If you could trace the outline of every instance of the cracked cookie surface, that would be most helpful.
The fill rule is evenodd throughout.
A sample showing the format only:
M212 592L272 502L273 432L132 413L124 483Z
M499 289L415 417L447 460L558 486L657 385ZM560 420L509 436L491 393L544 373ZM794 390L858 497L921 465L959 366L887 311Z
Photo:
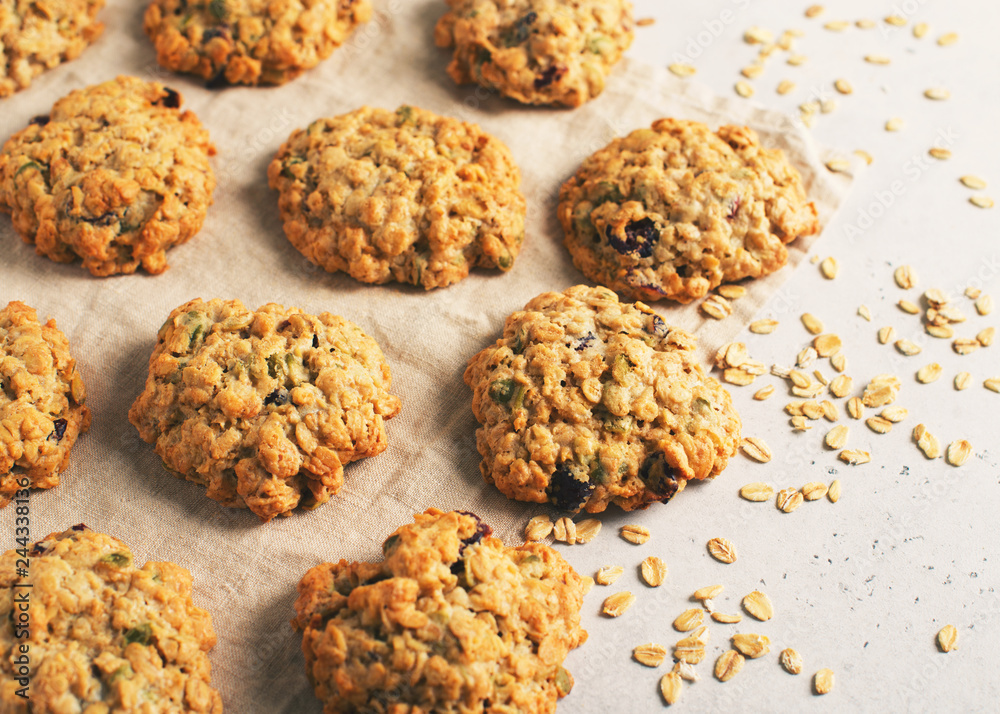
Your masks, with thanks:
M311 507L325 502L342 487L344 464L383 452L388 440L383 422L399 412L400 400L388 392L391 382L389 366L376 342L348 320L326 313L315 316L270 302L253 312L237 300L193 300L173 310L161 329L151 358L145 388L131 407L129 419L145 442L153 443L165 466L176 475L206 487L208 496L227 506L248 508L263 521L289 513L298 506Z
M578 107L604 90L606 77L633 40L632 4L627 0L447 0L450 10L437 22L434 38L438 46L455 49L447 71L457 84L477 83L526 104L559 104L571 107Z
M0 5L0 99L29 86L33 79L45 71L77 57L102 33L104 25L94 19L104 5L104 0L4 0Z
M557 700L571 691L572 677L561 665L569 651L585 642L587 633L580 628L579 610L590 583L578 575L555 550L537 542L511 549L490 535L491 529L471 513L431 510L415 516L415 522L397 529L383 544L384 561L377 563L326 563L310 569L299 583L293 627L302 633L307 672L325 712L554 712Z
M643 507L654 501L667 502L691 480L713 478L722 471L739 444L741 423L727 391L697 363L694 336L668 325L646 305L619 302L617 295L608 288L577 286L560 293L543 293L506 319L502 338L470 359L464 378L473 391L472 409L481 426L476 433L483 477L511 499L551 504L563 510L601 512L612 502L627 511Z
M215 151L203 126L192 112L180 110L181 95L158 83L124 76L73 92L56 102L50 114L34 118L29 126L11 137L0 152L0 210L11 213L14 226L26 242L35 244L36 252L60 263L82 258L83 266L96 276L135 272L140 267L152 274L167 269L165 250L189 240L203 224L216 182L208 159Z
M287 239L311 261L331 272L342 271L365 283L403 282L430 288L447 286L465 278L472 267L511 269L524 238L525 200L519 190L520 173L506 145L474 125L407 105L395 111L366 107L335 118L316 120L307 129L294 131L268 167L269 185L279 191L279 207Z
M653 301L666 298L685 303L701 297L718 285L766 275L779 269L787 262L787 243L819 231L815 206L807 197L799 174L780 150L763 148L756 133L746 127L722 126L715 133L702 123L667 118L614 141L585 160L579 170L560 189L558 214L574 264L590 279L618 291L627 298Z
M54 533L29 547L30 567L27 574L18 574L16 565L21 556L14 549L0 556L0 613L9 624L0 631L0 709L8 713L53 712L181 714L190 712L222 714L221 696L211 685L211 666L206 653L216 644L210 613L192 604L192 577L187 570L170 562L149 562L138 568L128 547L118 539L77 525L62 533ZM30 701L16 695L21 686L16 660L28 645L31 675L28 687ZM27 611L22 609L24 592L31 592Z
M70 452L78 437L90 427L91 413L84 403L86 398L84 383L69 350L68 340L52 318L43 324L38 321L36 310L15 300L0 310L0 507L7 504L20 487L18 482L27 477L31 488L46 489L58 485L61 473L68 465Z
M152 0L144 15L144 30L153 42L159 64L171 70L193 74L216 83L255 85L264 84L275 85L287 82L331 55L333 51L344 43L356 26L371 19L372 6L367 0L179 0Z

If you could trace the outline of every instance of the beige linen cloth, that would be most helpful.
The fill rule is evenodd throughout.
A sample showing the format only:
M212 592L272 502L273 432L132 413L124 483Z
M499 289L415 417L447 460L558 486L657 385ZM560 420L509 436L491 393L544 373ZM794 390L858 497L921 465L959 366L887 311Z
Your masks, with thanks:
M55 320L68 337L86 383L94 426L79 440L59 488L31 496L32 539L80 522L123 539L140 562L169 559L193 571L195 603L211 611L219 641L211 656L214 680L229 712L320 712L305 676L299 638L289 626L297 581L309 567L326 560L378 558L384 537L427 507L470 510L484 517L507 543L519 543L524 522L543 508L509 501L480 478L469 392L461 379L468 358L499 336L505 316L539 293L585 282L564 248L554 206L558 188L586 156L615 137L668 115L710 123L744 123L759 131L765 144L783 148L800 170L825 224L845 197L850 179L829 174L822 165L823 152L787 118L737 98L719 98L695 83L677 80L661 69L627 61L615 68L603 96L576 110L523 107L475 87L456 87L444 72L450 54L433 46L432 29L444 6L439 0L375 0L376 17L326 62L284 87L208 90L196 81L160 71L141 28L142 3L111 0L100 17L108 24L104 36L79 59L42 76L28 89L0 103L0 135L4 140L70 90L127 73L164 82L177 89L209 129L219 155L213 160L219 184L203 230L185 245L168 252L169 270L158 276L92 277L77 264L59 265L41 257L14 232L8 217L0 217L0 301L23 300ZM195 296L237 298L253 309L270 301L349 317L377 340L387 355L403 411L388 423L389 447L381 456L347 466L343 491L322 507L262 524L250 512L224 508L204 496L203 489L170 476L127 420L128 407L141 390L157 330L171 309ZM266 166L288 133L320 117L341 114L365 104L394 108L404 102L476 122L508 144L522 171L529 218L523 251L508 274L479 271L457 285L431 292L411 287L363 285L343 275L330 275L310 264L284 239L274 193L267 187ZM706 355L740 330L803 259L813 237L792 244L789 267L751 285L727 321L705 321L695 306L655 305L668 322L696 331ZM14 509L0 511L0 544L14 548ZM650 508L638 518L662 518L677 503Z

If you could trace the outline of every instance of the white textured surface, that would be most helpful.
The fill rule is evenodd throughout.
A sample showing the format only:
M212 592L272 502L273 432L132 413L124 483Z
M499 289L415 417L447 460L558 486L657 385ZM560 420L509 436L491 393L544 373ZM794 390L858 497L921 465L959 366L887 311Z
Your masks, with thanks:
M465 508L483 514L509 542L535 509L506 501L480 480L463 369L467 357L497 336L504 316L539 292L582 281L565 252L547 199L582 158L612 137L669 111L709 120L774 121L731 92L739 71L757 52L739 38L748 26L806 31L795 47L811 59L799 68L772 56L752 102L791 113L815 88L832 96L832 79L844 75L856 88L812 132L823 145L871 151L876 161L858 180L853 195L809 253L838 258L842 275L827 282L807 260L783 271L741 303L743 320L769 295L758 315L782 321L772 336L745 335L752 357L788 364L809 339L797 316L812 311L843 337L856 390L873 375L892 370L904 380L900 400L911 418L883 437L852 420L850 446L872 451L873 463L848 468L822 447L825 421L803 434L791 434L781 407L789 399L775 377L732 390L749 435L763 436L777 456L765 466L738 455L717 482L689 488L673 503L633 514L609 511L596 542L561 550L582 574L614 562L627 568L616 587L596 587L584 605L590 641L567 662L578 683L560 712L660 711L656 672L630 660L634 645L680 639L669 626L695 588L717 582L727 586L715 607L736 613L741 596L758 587L771 595L778 615L767 624L711 625L712 638L698 684L686 687L680 706L695 711L989 710L1000 692L994 675L1000 614L992 521L998 508L997 395L982 388L983 378L1000 374L997 346L960 358L945 341L923 340L919 320L895 309L894 265L912 262L922 282L958 292L973 280L1000 294L997 212L973 208L956 177L973 172L995 181L1000 150L991 137L998 99L995 7L984 3L911 3L933 31L918 42L906 28L829 33L819 26L828 19L882 18L893 5L847 2L812 21L801 16L807 3L637 0L637 15L658 18L640 30L629 56L662 69L632 63L616 71L604 96L579 111L525 109L454 85L442 72L448 55L430 46L430 32L442 3L375 0L380 19L327 62L286 87L209 92L184 77L166 77L208 126L220 149L216 200L201 235L169 253L167 273L96 280L76 266L58 266L36 256L1 218L0 300L23 299L66 330L87 381L95 426L78 444L63 486L32 498L32 531L38 537L78 519L124 538L140 558L173 560L194 571L196 602L212 611L220 641L211 658L228 712L319 712L304 676L297 638L288 626L297 578L319 559L372 558L391 528L428 506ZM199 487L170 478L124 417L141 386L155 331L170 309L195 295L237 297L252 306L271 300L352 318L384 345L404 411L389 424L390 447L382 456L349 467L343 493L318 510L261 526L251 514L224 509L205 499ZM365 285L314 269L285 241L263 170L291 129L365 103L392 107L404 101L476 121L509 143L521 166L529 202L529 231L524 251L507 277L482 273L436 293ZM0 136L5 138L71 88L107 79L117 72L159 75L140 27L141 10L120 0L103 12L107 33L93 49L2 104ZM843 481L842 501L806 503L792 515L738 499L741 484L764 479L781 487L834 478ZM773 649L725 685L711 678L712 663L736 631L767 633ZM961 470L925 460L910 441L910 428L921 420L943 441L967 437L977 452ZM709 99L700 85L681 97L661 67L700 47L697 80L731 101ZM874 338L883 323L924 345L924 354L906 359ZM598 616L602 597L626 586L639 595L633 609L615 621ZM671 569L666 584L654 591L641 584L637 565L648 554L660 555ZM734 540L741 558L727 567L709 558L704 542L719 534ZM810 693L810 675L824 665L837 673L835 692L817 700ZM949 621L959 629L959 650L944 656L934 647L935 632ZM783 646L798 648L805 661L804 674L792 678L776 664ZM654 537L642 547L617 538L618 526L633 522L649 527ZM948 162L923 158L938 132L953 138ZM935 359L946 368L941 381L919 386L911 375ZM891 194L891 206L854 235L860 212ZM920 94L932 84L950 87L952 100L931 103ZM960 368L973 372L973 387L954 393L950 380ZM750 393L767 382L778 387L770 402L752 402ZM941 49L932 40L947 29L961 32L959 44ZM887 135L881 125L895 114L908 120L905 132ZM862 62L864 53L889 53L894 63L884 68ZM733 318L702 338L707 348L718 344ZM972 336L994 316L959 325L958 334ZM782 98L772 90L785 77L800 87ZM673 308L660 307L669 320L695 326ZM872 324L854 315L860 302L872 307ZM0 513L4 533L12 533L13 512ZM771 138L795 149L797 135ZM836 203L836 179L826 195Z

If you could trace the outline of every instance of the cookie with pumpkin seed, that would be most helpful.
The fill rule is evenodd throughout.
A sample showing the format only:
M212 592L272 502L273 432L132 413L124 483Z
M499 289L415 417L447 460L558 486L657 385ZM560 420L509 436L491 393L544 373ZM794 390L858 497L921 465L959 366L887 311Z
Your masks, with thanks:
M435 41L440 47L454 48L453 58L447 69L449 75L459 84L474 82L526 104L558 104L576 108L601 93L611 69L630 45L634 36L632 4L627 0L446 0L450 9L435 26Z
M389 392L391 372L379 346L354 323L326 312L316 316L270 302L253 312L237 300L193 300L173 310L160 330L150 361L145 388L129 410L129 420L175 475L206 487L207 496L231 507L248 508L263 521L326 502L342 485L345 464L381 453L388 445L384 422L398 413L401 401Z
M590 585L553 549L536 541L509 548L491 534L491 528L471 513L429 509L385 539L382 562L324 563L309 570L299 583L293 627L302 634L307 673L327 714L362 712L526 712L551 713L572 687L573 679L562 664L567 654L586 640L587 634L580 626L580 607Z
M144 15L144 30L153 42L159 64L170 70L193 74L220 85L278 85L293 79L331 55L334 50L345 42L356 26L369 20L372 14L370 0L236 0L152 0Z
M0 557L0 614L7 625L0 630L0 710L14 714L37 712L137 712L222 714L220 693L211 686L211 666L207 654L217 642L209 613L193 604L190 572L170 562L149 562L138 568L128 547L118 539L77 525L18 550L9 550ZM20 567L26 550L31 568ZM18 695L19 689L29 692L28 699Z
M83 380L70 353L68 339L57 327L54 318L41 324L35 310L24 303L13 301L0 311L0 507L6 506L19 490L28 488L45 489L58 485L61 473L68 465L71 450L80 435L88 430L91 420Z
M768 275L788 262L786 244L819 231L816 208L808 198L800 175L779 149L765 149L754 130L738 126L721 126L716 132L699 122L667 118L615 140L589 157L560 190L558 213L574 263L589 279L612 288L628 298L651 301L669 299L684 303L702 297L717 285Z
M402 282L430 289L460 282L475 266L509 271L522 246L525 222L525 200L519 189L520 173L507 146L475 125L406 105L394 111L365 107L338 117L317 120L303 130L296 130L282 146L268 168L269 185L280 193L278 203L287 239L312 262L331 272L342 271L365 283Z
M643 303L620 302L615 292L603 287L574 286L561 293L542 293L506 319L502 337L470 359L464 378L473 391L472 409L481 426L476 433L483 477L510 498L553 505L567 511L603 512L611 503L629 511L672 499L689 481L715 478L736 452L740 439L741 422L727 391L704 371L696 357L694 336L668 325Z
M57 101L49 114L32 118L29 126L13 135L0 150L0 211L10 213L15 227L26 243L34 243L36 252L58 262L83 261L83 266L96 276L134 273L140 268L155 275L167 269L166 250L190 240L203 225L216 182L208 158L216 152L205 129L193 112L181 110L182 96L167 86L122 75L113 80L77 90Z

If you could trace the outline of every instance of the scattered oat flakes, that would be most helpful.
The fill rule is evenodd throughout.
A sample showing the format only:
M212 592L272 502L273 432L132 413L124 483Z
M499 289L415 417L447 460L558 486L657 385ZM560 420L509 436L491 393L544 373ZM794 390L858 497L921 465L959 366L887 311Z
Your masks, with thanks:
M895 329L891 326L884 326L878 330L877 336L878 340L881 344L886 344L892 340L895 336Z
M869 54L864 57L865 61L872 64L882 65L886 65L890 64L891 60L888 56L879 54Z
M801 416L793 416L790 420L791 425L794 431L804 431L809 430L813 427L807 425L805 417Z
M928 150L928 154L932 157L939 160L946 160L951 158L952 153L949 149L941 147L933 147Z
M709 552L713 558L720 562L727 564L731 564L735 562L737 558L736 550L732 542L725 538L719 537L710 539L707 545Z
M758 658L770 652L770 639L765 635L750 633L741 633L732 636L731 640L734 648L741 654L748 658L753 659Z
M749 359L739 368L754 376L759 376L767 373L767 368L764 363L753 359Z
M925 291L924 296L930 306L934 308L939 308L945 305L949 300L949 296L943 291L937 288L931 288Z
M628 591L622 591L605 598L602 610L604 614L610 617L618 617L624 613L635 601L635 595Z
M957 648L957 641L958 633L954 626L949 624L943 627L937 634L937 645L941 651L947 653Z
M691 65L682 63L671 63L668 67L670 72L679 77L689 77L694 75L697 71L695 67Z
M676 672L669 672L664 674L660 681L660 689L662 697L667 705L673 705L678 701L682 693L682 684L681 675Z
M941 325L927 324L925 327L925 332L933 337L941 339L951 339L954 335L954 329L946 325Z
M740 80L733 86L737 94L742 97L747 98L753 95L754 91L753 86L747 82Z
M681 613L673 622L674 629L681 632L688 632L702 626L704 619L704 610L700 608L690 608Z
M994 306L993 299L989 294L983 294L977 298L974 304L978 313L983 316L989 315L992 311Z
M937 40L937 44L940 46L947 46L953 44L958 41L959 37L957 33L953 32L949 32L940 36Z
M823 416L823 409L815 400L810 400L803 403L801 409L803 415L812 420L817 420Z
M714 670L714 674L719 681L724 682L728 681L738 674L742 668L745 661L744 657L734 650L728 650L717 658Z
M995 206L993 199L986 196L976 195L969 198L969 202L977 207L987 209Z
M624 572L623 566L605 566L599 569L595 577L597 584L605 586L613 584Z
M922 311L919 306L908 300L900 299L897 304L900 309L909 314L918 314Z
M847 360L846 355L842 352L838 352L830 356L830 362L832 367L838 372L844 372L847 365Z
M834 672L830 669L824 668L815 673L813 682L814 690L817 695L823 695L829 693L834 688Z
M637 646L633 650L633 658L640 663L646 666L653 667L657 667L661 665L666 657L667 653L667 649L662 645L654 643L649 643Z
M904 26L908 23L905 17L898 15L888 15L884 20L887 24L895 26Z
M675 659L691 664L697 664L703 660L705 656L705 646L697 637L691 636L680 640L674 645L673 655Z
M825 8L821 5L815 4L808 7L805 12L805 16L808 18L813 18L823 13Z
M874 162L874 157L868 152L864 150L860 149L854 150L854 154L858 156L863 159L866 163L866 165L870 165Z
M954 379L954 388L959 391L966 389L971 383L971 374L968 372L959 372Z
M866 30L875 28L877 26L876 22L870 19L866 18L862 18L855 22L856 27L860 29Z
M631 543L638 545L646 543L650 538L650 531L645 527L638 525L630 525L621 526L620 533L621 537Z
M569 517L562 517L557 520L554 525L553 534L555 540L567 543L569 545L574 545L576 542L576 525Z
M823 400L820 405L822 408L824 418L831 422L835 422L839 420L840 416L837 406L832 402L828 400Z
M893 423L898 423L904 420L908 416L908 412L905 408L896 406L891 406L883 409L879 415L881 417Z
M718 320L724 319L731 314L732 308L728 301L720 295L712 294L701 303L700 307L703 313L712 318Z
M827 169L832 172L846 173L850 170L851 166L850 162L848 160L839 158L828 160L825 165Z
M984 387L992 391L1000 393L1000 377L994 377L984 380Z
M941 454L940 444L937 438L927 430L923 424L918 424L914 430L913 435L918 447L928 459L937 459Z
M858 309L857 314L867 321L871 322L872 316L870 310L866 305L860 305Z
M739 623L742 619L742 615L738 613L734 614L727 614L719 612L712 612L711 615L712 619L723 624L732 624Z
M944 88L930 88L924 91L924 97L933 100L942 101L948 99L950 96L950 92Z
M830 391L836 398L843 398L849 394L853 385L853 379L849 376L841 374L832 380L829 386Z
M855 419L859 419L863 418L864 411L864 407L862 399L858 397L852 397L847 404L847 409L850 416Z
M747 386L751 384L755 381L755 376L742 369L734 368L726 368L723 373L723 381L739 386Z
M961 183L968 188L976 190L984 190L987 186L987 182L979 176L973 175L965 175L960 178Z
M683 679L687 681L694 682L700 681L700 677L694 667L688 663L679 661L674 664L673 672L675 672Z
M836 278L839 270L839 265L837 260L831 256L824 259L820 264L820 270L823 276L827 279L832 279Z
M717 289L717 293L727 299L732 300L741 298L745 296L747 291L743 285L729 284L719 285Z
M996 336L996 328L992 326L982 329L977 335L976 340L984 347L990 346L994 343Z
M806 368L816 360L819 355L817 351L814 347L807 347L800 351L797 356L796 362L796 366L800 368Z
M746 437L742 439L741 447L746 455L758 462L762 463L766 463L770 461L773 455L771 450L763 440L757 437Z
M886 121L885 126L885 130L889 132L896 132L900 131L905 127L905 123L902 119L897 117L893 117Z
M576 530L576 542L580 544L585 544L591 542L599 533L602 527L602 522L595 518L588 518L575 524Z
M920 368L917 372L916 377L918 382L926 384L937 380L941 375L943 370L940 364L935 362L936 363L930 363Z
M827 494L828 499L833 503L839 501L841 493L841 483L839 479L835 479L830 485Z
M777 86L776 91L779 95L785 95L789 93L795 89L795 83L790 80L785 79L780 82Z
M798 370L793 369L789 373L789 377L795 387L803 389L809 388L812 384L811 378L806 374Z
M869 452L858 450L844 450L839 455L839 459L850 465L858 465L871 462L871 456Z
M893 275L896 283L901 289L909 289L914 287L917 283L917 275L915 269L910 265L900 265L895 270Z
M850 23L843 21L829 21L823 25L824 29L836 32L840 32L846 30L850 25Z
M966 355L972 353L981 346L978 340L966 338L958 338L953 341L952 346L955 352L961 355Z
M744 597L742 603L745 610L752 616L758 620L762 621L766 621L772 618L774 614L774 610L773 605L767 595L760 591L755 590Z
M853 87L846 79L840 78L834 82L834 86L837 91L842 94L847 95L851 94L853 91Z
M649 26L655 24L655 18L651 17L644 17L636 20L636 26L642 27Z
M807 61L807 56L800 54L793 54L788 57L786 61L788 65L795 66L800 66Z
M743 37L744 41L749 44L767 44L773 42L773 33L766 29L754 26L746 30Z
M833 333L825 333L814 338L813 343L813 347L819 357L828 357L834 354L840 350L842 346L842 341L840 337Z
M892 403L895 399L901 386L900 380L893 375L885 374L880 374L873 378L866 387L862 397L862 401L865 406L874 408L883 406Z
M948 445L946 452L946 460L950 465L958 467L963 465L972 453L972 446L970 442L966 440L957 440Z
M823 332L823 322L810 313L804 313L801 317L802 323L807 331L814 335L817 335Z
M803 502L803 495L798 489L790 488L779 490L776 497L776 505L778 509L785 513L790 513L798 508Z
M893 422L880 416L874 416L866 419L866 425L873 431L880 434L885 434L892 430Z
M801 655L795 650L791 648L786 648L780 653L779 662L786 672L795 675L800 673L803 665Z
M668 569L665 563L658 556L649 556L642 561L641 566L641 573L644 580L649 587L659 587L664 581L668 573Z
M753 482L745 485L740 489L740 496L749 501L758 502L768 501L774 493L773 489L769 484L762 482Z
M849 433L849 428L845 425L836 425L826 435L824 440L826 444L830 449L837 450L842 449L846 444Z
M809 482L803 486L801 490L803 498L808 501L819 500L828 493L828 486L822 482Z
M898 352L907 356L914 356L918 354L922 351L922 348L910 340L904 338L896 341L894 345Z
M754 392L753 398L758 401L762 401L767 399L773 395L774 391L774 385L768 385Z
M754 79L759 77L764 72L764 65L755 63L747 66L741 69L740 72L743 76L749 79Z
M919 39L925 37L929 30L929 26L926 22L922 22L916 24L913 28L913 36Z
M692 599L700 601L710 600L718 596L723 591L724 587L721 585L713 585L711 586L706 586L695 591L692 596Z
M525 528L525 536L528 541L541 541L550 535L553 530L553 524L549 516L543 514L531 518Z

